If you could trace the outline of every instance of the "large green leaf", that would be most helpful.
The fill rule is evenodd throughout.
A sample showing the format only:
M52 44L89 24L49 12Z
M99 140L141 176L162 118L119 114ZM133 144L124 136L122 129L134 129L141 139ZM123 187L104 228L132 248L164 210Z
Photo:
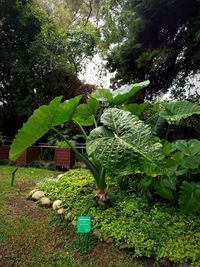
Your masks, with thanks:
M73 116L77 106L80 100L81 96L76 97L62 103L61 102L62 97L57 97L50 102L49 105L45 105L41 106L36 110L34 112L30 117L26 123L24 123L22 128L18 132L11 146L10 152L9 156L10 160L16 160L27 148L33 144L40 138L45 134L52 128L59 125L71 120Z
M200 183L189 183L185 181L184 181L181 187L180 194L179 202L181 210L185 213L187 214L195 212L200 212Z
M160 111L159 115L163 118L170 122L176 121L177 122L190 116L194 114L200 114L200 105L187 101L177 101L175 102L166 102L162 104L162 108L163 106L164 110Z
M94 115L90 113L89 108L88 110L88 105L86 104L80 104L77 108L77 110L73 117L73 121L74 121L81 125L82 126L90 126L94 124Z
M170 200L174 198L174 193L176 189L176 186L177 180L176 176L173 176L169 177L163 177L159 180L155 181L153 186L159 196L160 195L162 198Z
M125 105L122 108L123 110L131 112L132 114L137 116L139 117L143 112L149 104L147 103L149 102L145 102L141 104L135 104L137 103Z
M87 105L89 110L91 114L95 115L99 107L99 101L91 97L90 96L87 100Z
M196 139L190 139L189 141L185 140L178 140L173 143L173 146L179 150L183 152L184 152L185 155L189 155L192 156L198 154L200 154L200 141Z
M188 145L191 156L192 155L200 154L200 140L195 139L191 139L188 141Z
M153 178L149 176L144 176L140 181L139 185L142 190L147 190L151 185L154 178Z
M129 98L133 96L138 92L145 87L149 85L149 81L145 81L143 82L134 84L126 88L119 89L112 92L110 90L106 89L98 89L91 94L91 97L95 98L97 100L102 102L106 102L110 104L118 105L122 104L128 100Z
M157 135L160 135L163 131L164 128L165 130L167 123L167 122L164 118L160 117L158 112L156 112L156 113L150 116L146 121L146 123L150 125L153 133Z
M106 110L102 116L101 119L103 126L94 129L90 134L87 141L87 151L89 156L94 156L98 160L111 172L115 173L119 171L126 171L140 170L144 171L148 174L152 171L163 158L162 147L159 141L159 139L152 134L150 127L129 112L114 108Z
M90 126L94 124L95 115L97 111L99 106L99 102L95 99L91 97L87 99L87 103L83 104L80 104L77 108L76 112L73 117L73 120L82 126Z
M148 80L143 82L134 84L129 87L128 87L124 89L119 89L115 91L112 92L113 97L112 104L113 104L117 105L122 104L126 101L131 97L133 96L138 92L145 87L149 85L150 82Z
M111 103L113 98L112 95L111 91L108 89L98 89L92 93L91 96L93 98L101 102L106 102Z

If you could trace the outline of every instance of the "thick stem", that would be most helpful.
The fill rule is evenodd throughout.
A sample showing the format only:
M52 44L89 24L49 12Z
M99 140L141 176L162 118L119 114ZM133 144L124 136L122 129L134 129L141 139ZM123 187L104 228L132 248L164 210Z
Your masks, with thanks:
M56 128L52 128L68 145L73 151L77 157L83 161L91 172L95 180L97 187L98 190L94 198L94 199L99 200L101 200L105 202L109 202L110 200L108 195L106 191L107 187L106 180L105 182L106 176L106 172L105 168L98 164L96 164L91 161L85 156L78 151Z
M75 124L79 127L81 131L84 136L85 139L87 139L87 135L85 131L81 125L77 122L74 121Z
M97 122L95 118L95 116L93 116L94 122L96 129L98 127Z
M105 192L97 191L94 197L94 200L99 201L100 200L104 202L108 202L106 203L110 202L110 199L107 192Z
M78 151L62 134L55 128L53 127L52 129L66 142L75 154L79 159L83 160L83 161L89 169L93 175L95 179L96 183L97 182L97 178L99 174L97 169L95 165L85 156Z

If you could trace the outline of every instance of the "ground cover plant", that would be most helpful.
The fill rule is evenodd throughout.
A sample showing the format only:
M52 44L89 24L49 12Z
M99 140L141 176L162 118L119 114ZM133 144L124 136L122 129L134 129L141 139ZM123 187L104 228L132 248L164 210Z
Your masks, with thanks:
M95 185L92 176L88 170L80 169L68 171L60 180L50 180L37 184L36 189L45 191L45 195L54 200L60 199L66 211L63 219L66 225L71 225L71 221L64 220L65 215L69 212L72 212L72 220L82 215L89 215L92 219L92 227L93 231L98 238L107 242L114 242L115 245L122 248L130 249L135 256L140 257L152 257L158 261L166 258L175 263L192 262L192 266L199 266L200 262L200 253L199 249L200 243L200 230L199 217L194 215L185 215L181 213L179 209L166 204L154 203L149 203L144 196L139 196L134 193L134 187L129 192L120 190L118 184L110 180L109 187L113 189L110 195L111 202L109 206L101 202L97 202L92 199L93 192Z

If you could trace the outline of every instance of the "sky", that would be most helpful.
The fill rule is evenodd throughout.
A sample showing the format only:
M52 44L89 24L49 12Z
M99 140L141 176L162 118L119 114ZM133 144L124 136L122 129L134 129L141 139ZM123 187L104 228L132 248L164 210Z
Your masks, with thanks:
M109 89L111 84L110 81L111 78L114 77L115 74L110 72L104 68L104 66L106 63L106 61L101 58L99 54L95 54L92 60L87 59L82 62L83 69L82 70L79 74L79 79L85 83L94 84L102 88L107 88Z

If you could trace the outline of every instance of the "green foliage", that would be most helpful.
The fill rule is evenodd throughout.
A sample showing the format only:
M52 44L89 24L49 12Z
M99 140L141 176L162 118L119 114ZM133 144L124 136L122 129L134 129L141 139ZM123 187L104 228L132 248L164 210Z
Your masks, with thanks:
M126 101L131 97L133 96L142 89L148 86L150 82L149 81L145 81L143 82L134 84L129 87L124 89L120 89L113 91L112 96L113 94L113 98L112 103L113 104L117 105L122 104Z
M119 105L126 99L145 86L149 82L145 82L122 92L113 93L105 89L96 91L87 99L86 103L78 105L80 100L80 96L71 99L62 103L61 102L62 97L57 97L48 105L42 106L35 111L19 132L11 146L10 155L10 159L15 160L30 146L50 130L54 130L64 142L62 140L62 145L70 147L74 151L78 158L82 160L90 170L95 180L98 189L96 197L107 201L106 171L112 175L120 176L130 174L147 174L138 183L142 191L147 190L147 194L154 190L156 194L165 199L170 200L177 201L176 192L178 192L183 181L196 182L200 169L200 141L193 139L188 141L184 140L178 140L173 143L163 140L161 144L161 140L152 133L163 125L163 120L159 127L154 125L154 118L151 122L151 127L146 123L130 112L122 109L128 106ZM55 128L55 127L72 120L75 122L82 132L86 141L86 148L88 156L83 155L78 151L73 143L68 140L70 139ZM199 106L185 101L179 102L173 103L163 103L164 111L156 112L156 125L159 119L164 120L165 125L166 120L158 116L163 114L173 106L170 114L174 116L172 112L179 114L173 118L177 121L186 117L186 114L192 114L198 110ZM88 136L82 126L92 126L95 125L95 127ZM146 105L135 106L135 109L140 114ZM121 109L112 108L115 99ZM195 211L199 212L198 207L192 207L191 212ZM190 197L190 193L182 193L183 197ZM123 180L121 180L120 188L124 188ZM98 127L99 119L102 126ZM160 105L155 109L160 110ZM132 111L135 110L131 105Z
M90 174L87 170L71 170L58 180L53 180L38 184L37 189L44 190L46 195L50 197L52 200L61 199L66 210L66 212L71 211L74 219L82 215L91 216L93 230L99 229L99 236L102 240L105 235L113 238L115 245L120 246L125 244L130 249L134 249L134 253L138 258L143 256L150 257L152 256L159 260L167 258L176 263L187 262L193 262L194 267L200 256L199 252L200 240L200 228L198 216L186 216L182 214L176 209L163 204L149 205L147 200L134 194L127 196L126 192L122 196L117 190L116 184L112 182L110 185L115 191L114 195L117 196L110 206L100 205L93 201L91 197L94 187L93 180Z
M180 198L179 200L180 206L183 212L187 214L188 213L196 212L200 212L200 183L189 183L185 181L184 181L181 187L180 194Z
M149 103L145 102L141 104L132 104L124 105L122 108L123 110L131 112L132 114L138 116L139 118L148 105L148 104Z
M37 188L45 191L45 194L49 196L53 200L61 199L64 206L70 210L75 208L80 215L84 215L86 211L87 213L88 205L93 207L94 203L92 199L93 194L93 190L95 187L92 176L88 170L82 169L80 170L76 169L68 171L65 175L65 178L63 177L58 180L53 180L49 181L49 180L37 185Z
M193 115L194 114L200 114L200 105L186 101L177 101L175 102L166 102L162 103L164 110L159 113L160 116L170 122L176 121L174 122L180 122L181 120Z
M71 148L71 146L76 147L76 141L74 140L68 140L68 143L67 143L64 141L56 141L56 146L58 146L60 148Z
M19 131L16 137L11 146L9 154L9 158L12 160L16 160L26 149L34 143L51 129L56 126L66 122L72 119L74 113L81 97L79 96L71 99L67 102L60 103L62 98L63 97L57 97L51 101L49 105L44 105L37 109L29 119L23 126L22 130Z
M1 55L0 62L0 97L2 116L0 128L5 130L10 135L9 138L13 137L17 130L39 105L47 103L62 92L63 96L68 99L82 93L87 94L90 88L83 85L81 81L77 78L77 73L82 67L82 60L93 55L96 44L96 40L93 33L85 26L76 25L70 22L62 27L52 17L48 9L43 8L41 2L36 4L36 0L32 1L12 0L7 1L3 0L0 4L1 15L0 36L1 41L0 44ZM45 3L43 4L50 7L56 6L55 2L50 4Z
M179 92L183 91L184 85L190 88L190 82L192 90L187 90L188 93L192 93L194 84L191 80L191 73L195 74L198 73L200 59L198 47L199 43L199 16L200 4L198 0L185 1L177 0L162 1L144 0L138 1L127 0L123 1L113 1L116 9L113 17L109 9L107 15L113 19L108 20L105 26L105 38L111 42L117 44L108 53L108 65L112 71L116 73L114 80L115 84L125 84L130 81L149 79L151 83L143 97L151 98L161 93L168 91L171 86L175 88L176 97L179 97ZM187 29L183 28L187 23ZM196 93L198 99L198 93Z
M34 112L34 113L24 125L17 135L11 147L10 154L10 159L14 160L18 158L23 152L27 148L34 143L50 130L54 130L68 145L75 153L79 159L83 160L92 173L96 182L99 192L97 197L106 199L106 170L103 165L102 162L92 155L86 156L80 153L73 144L69 142L67 138L59 131L54 127L73 120L80 129L86 140L88 138L86 133L82 126L89 126L93 125L97 128L97 123L101 114L104 109L104 105L102 105L101 97L107 101L106 105L121 103L125 101L149 83L148 81L134 85L130 88L112 94L109 90L104 89L95 91L92 95L88 97L86 103L78 105L80 98L79 96L62 103L61 103L61 97L57 97L51 101L49 105L42 106ZM108 102L108 95L111 94L111 102Z
M153 186L153 187L160 196L165 199L172 200L174 198L176 187L177 179L175 175L174 176L168 177L162 177L158 180L154 181Z
M190 139L189 141L183 140L178 140L173 144L175 148L176 148L182 152L186 155L188 156L192 156L196 155L200 153L200 141L195 139Z
M101 118L102 126L93 130L87 140L87 152L89 156L94 156L99 161L112 173L118 173L119 171L128 172L133 172L134 170L138 170L153 174L157 164L163 159L162 150L162 146L159 142L159 139L153 136L149 126L145 125L143 121L140 120L135 116L128 112L114 108L110 108L104 112Z
M99 101L104 102L108 102L109 104L116 105L120 105L124 103L129 100L131 96L132 97L141 90L149 85L149 81L145 81L143 82L134 84L126 88L116 90L112 92L109 91L111 90L105 89L99 89L92 93L91 96Z
M110 90L108 89L98 89L94 91L91 95L91 97L92 97L97 100L102 102L106 102L110 103L112 100L112 94Z
M89 126L94 125L95 120L95 116L97 111L99 107L99 102L94 98L90 97L87 99L87 103L83 104L80 104L77 108L76 112L73 117L73 121L74 121L82 126Z

